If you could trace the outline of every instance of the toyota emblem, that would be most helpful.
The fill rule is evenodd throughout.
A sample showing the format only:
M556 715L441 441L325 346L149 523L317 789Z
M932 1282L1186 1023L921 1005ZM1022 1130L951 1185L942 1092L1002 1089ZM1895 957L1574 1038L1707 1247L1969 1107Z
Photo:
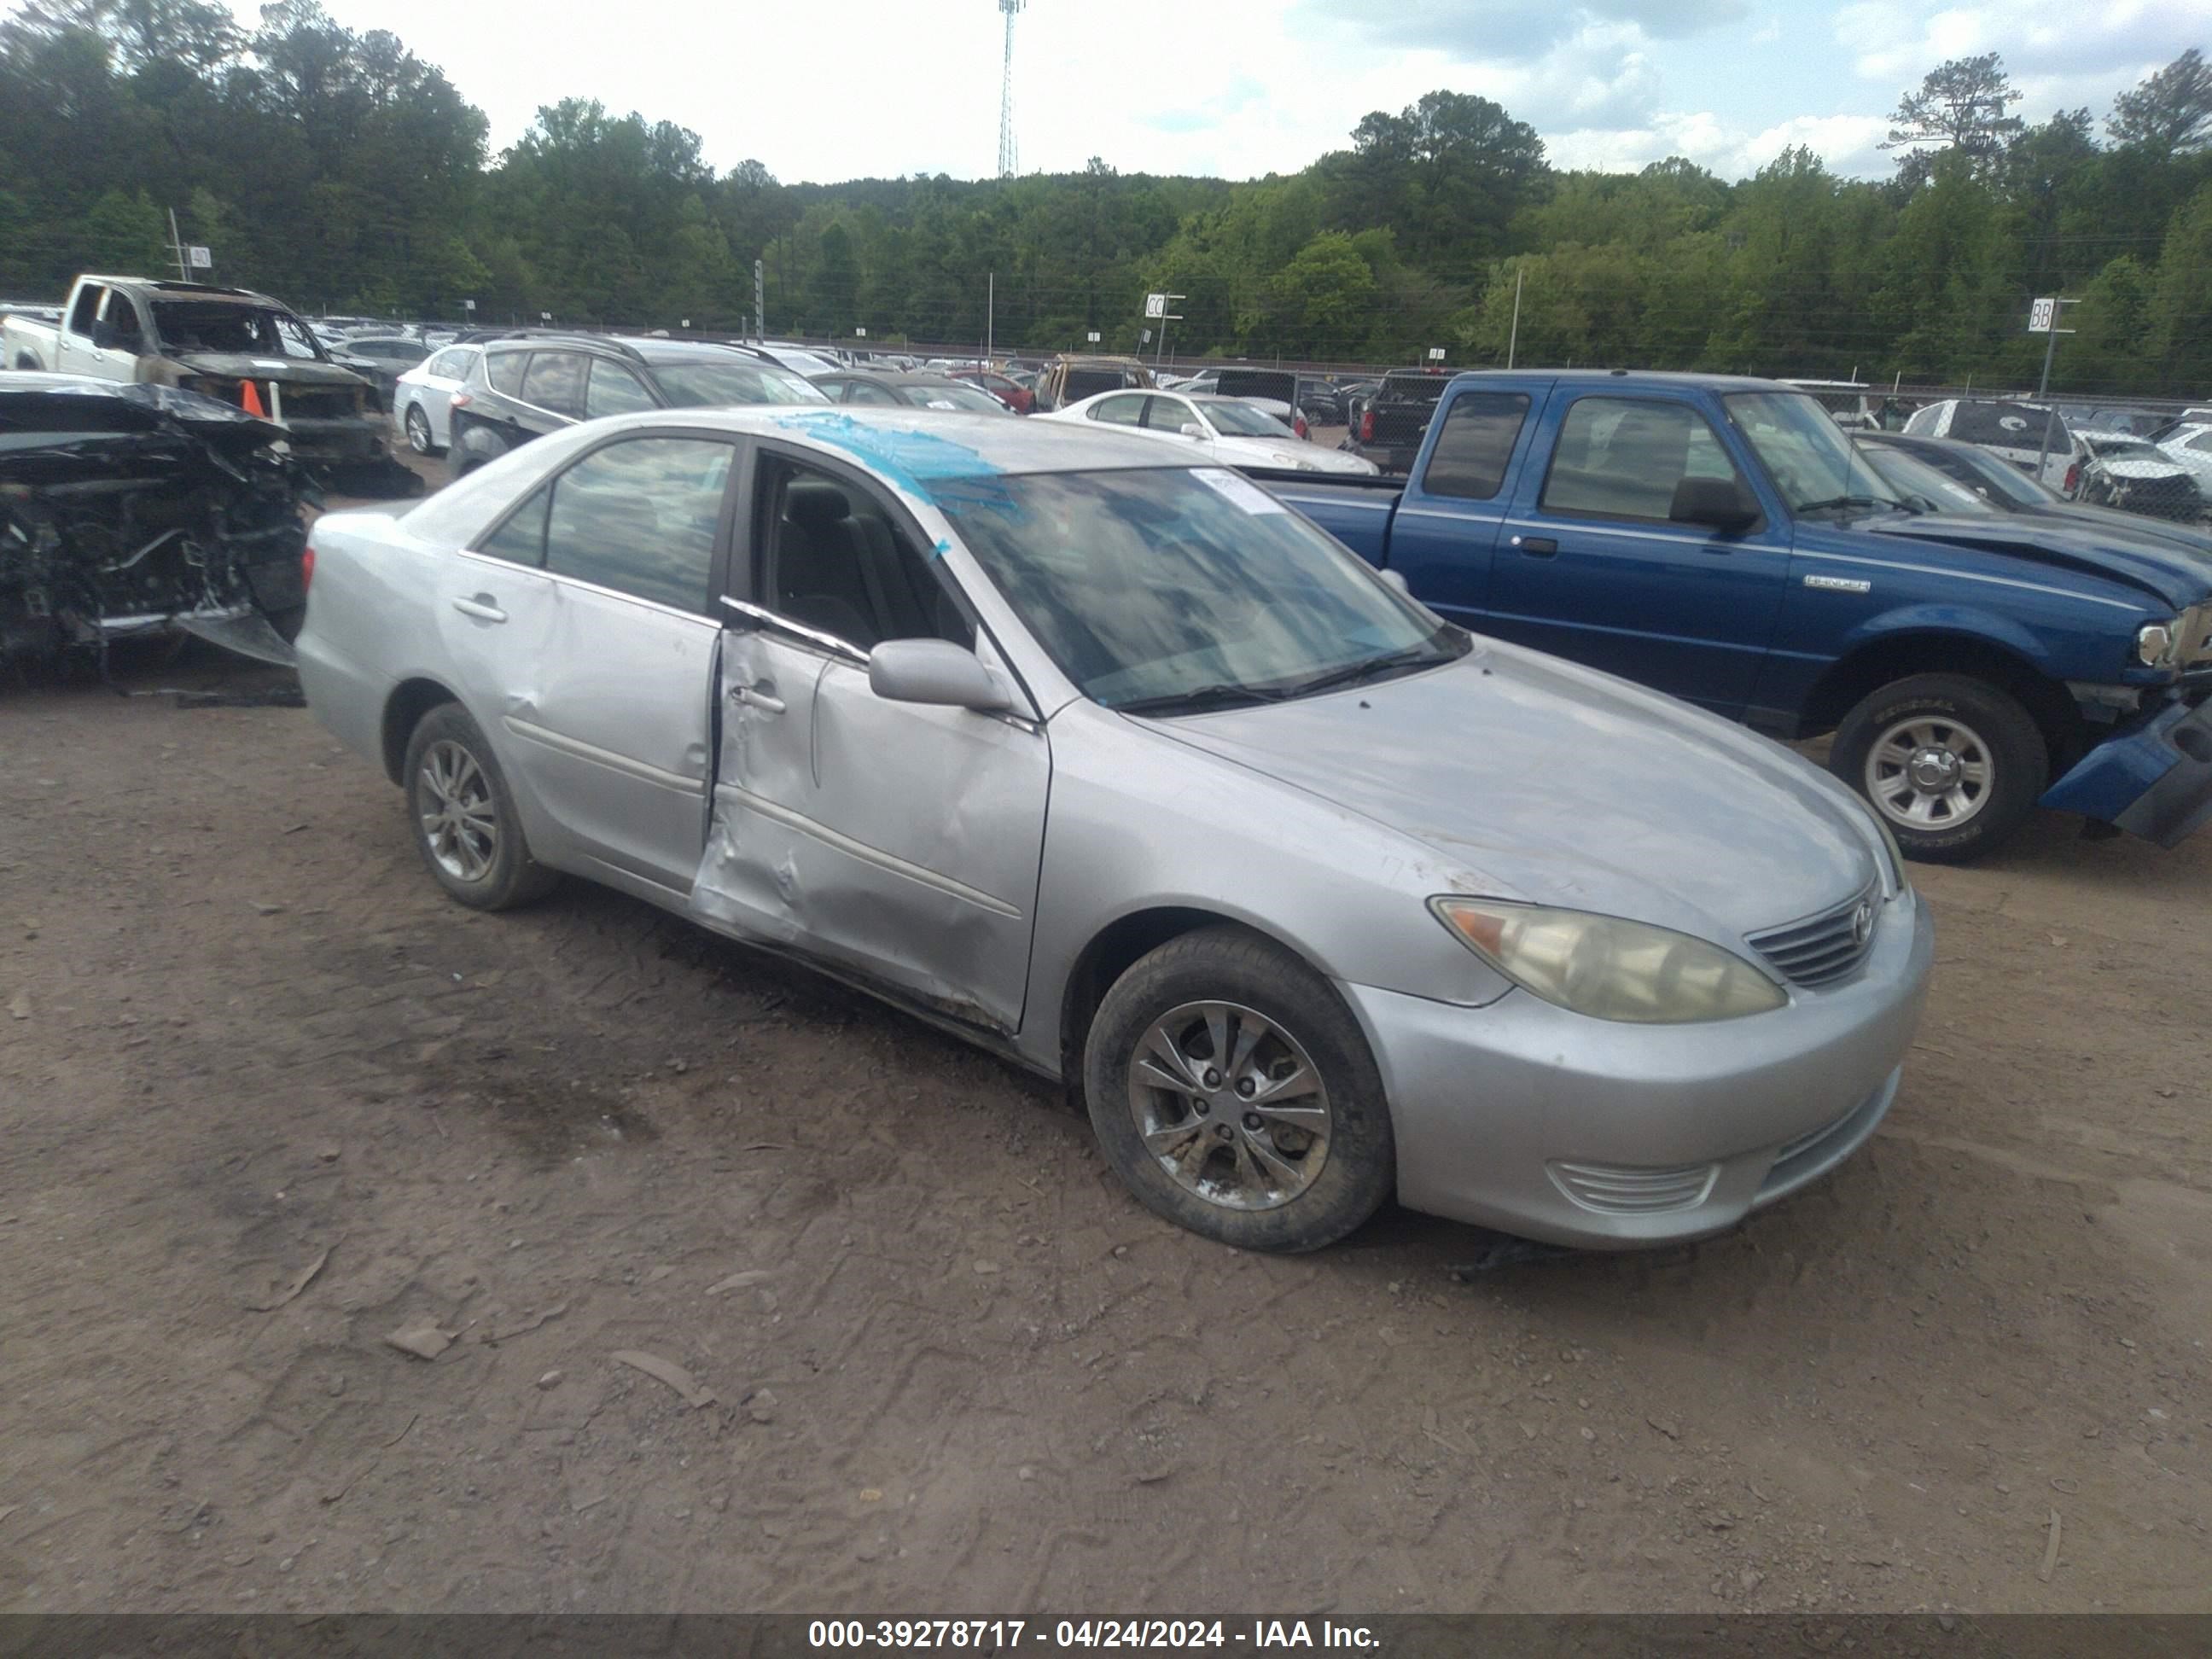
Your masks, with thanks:
M1855 945L1864 946L1869 939L1875 926L1875 912L1872 901L1863 901L1855 910L1851 923L1852 939Z

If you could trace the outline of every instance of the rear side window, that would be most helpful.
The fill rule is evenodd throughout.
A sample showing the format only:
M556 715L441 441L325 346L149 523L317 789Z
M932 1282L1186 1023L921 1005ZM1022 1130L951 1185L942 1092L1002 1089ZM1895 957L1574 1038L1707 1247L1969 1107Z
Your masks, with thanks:
M487 376L493 388L509 396L520 395L524 366L528 354L520 352L486 353L484 362Z
M554 481L545 542L545 569L696 614L708 605L711 565L732 456L732 445L716 440L646 436L611 444L581 459Z
M587 359L580 354L563 352L540 352L533 355L522 381L521 398L526 402L553 413L571 416L581 414L584 379Z
M1477 392L1459 396L1449 406L1421 485L1431 495L1480 501L1494 499L1502 483L1506 467L1530 407L1530 399L1524 394Z

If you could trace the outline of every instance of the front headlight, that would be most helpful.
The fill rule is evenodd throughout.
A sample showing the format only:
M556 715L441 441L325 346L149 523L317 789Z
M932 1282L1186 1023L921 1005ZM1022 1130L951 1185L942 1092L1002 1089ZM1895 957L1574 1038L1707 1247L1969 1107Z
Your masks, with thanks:
M1722 1020L1767 1012L1786 1006L1787 994L1771 977L1728 951L1680 933L1620 918L1499 901L1438 896L1430 901L1431 909L1469 948L1516 983L1550 1003L1595 1018L1632 1023L1658 1024Z
M2155 668L2170 665L2178 628L2177 623L2151 623L2142 627L2136 636L2136 654L2138 660L2146 666Z

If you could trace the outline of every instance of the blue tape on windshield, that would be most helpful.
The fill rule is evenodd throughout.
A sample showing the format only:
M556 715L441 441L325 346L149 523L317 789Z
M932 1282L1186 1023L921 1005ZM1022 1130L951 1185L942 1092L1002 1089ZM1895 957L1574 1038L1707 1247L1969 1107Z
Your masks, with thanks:
M854 457L911 494L927 501L933 498L927 481L995 475L996 470L976 451L933 433L883 427L861 422L840 411L796 411L775 417L778 427L810 435Z

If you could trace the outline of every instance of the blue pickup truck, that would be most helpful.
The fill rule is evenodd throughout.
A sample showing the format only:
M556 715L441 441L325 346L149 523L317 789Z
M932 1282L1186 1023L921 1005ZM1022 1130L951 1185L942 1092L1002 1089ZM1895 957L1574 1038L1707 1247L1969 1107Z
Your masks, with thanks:
M2171 543L2050 520L1954 517L1899 501L1814 398L1778 382L1719 376L1595 371L1465 373L1450 382L1404 481L1265 474L1266 485L1450 621L1621 675L1787 738L1833 732L1832 769L1870 800L1909 856L1963 861L1999 845L2040 803L2173 845L2212 817L2212 558Z

